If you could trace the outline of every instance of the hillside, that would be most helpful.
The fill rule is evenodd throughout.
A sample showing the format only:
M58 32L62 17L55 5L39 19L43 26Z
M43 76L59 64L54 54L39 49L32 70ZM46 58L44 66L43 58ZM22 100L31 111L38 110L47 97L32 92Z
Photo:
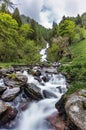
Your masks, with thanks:
M70 50L72 54L72 58L68 63L67 57L65 61L63 57L61 60L63 64L59 69L60 72L61 70L63 74L64 73L66 75L67 79L70 84L70 87L67 93L67 95L68 95L78 90L82 89L86 89L86 40L83 40L75 44L73 44L70 48Z

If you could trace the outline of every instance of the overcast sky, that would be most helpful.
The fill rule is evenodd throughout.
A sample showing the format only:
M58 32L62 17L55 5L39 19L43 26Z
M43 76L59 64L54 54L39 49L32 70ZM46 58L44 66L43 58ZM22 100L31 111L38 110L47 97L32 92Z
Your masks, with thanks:
M59 23L59 22L61 19L63 15L68 16L76 16L78 14L83 14L81 13L86 12L86 0L12 0L19 8L21 14L24 14L34 19L39 23L44 26L48 28L51 28L52 26L52 22L54 21L58 23Z

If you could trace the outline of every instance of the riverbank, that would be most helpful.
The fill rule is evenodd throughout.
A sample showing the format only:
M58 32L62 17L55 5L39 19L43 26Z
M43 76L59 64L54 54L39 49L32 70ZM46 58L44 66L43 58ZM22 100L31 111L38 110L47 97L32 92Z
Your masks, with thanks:
M76 44L70 46L69 48L72 55L70 56L73 58L69 59L68 57L63 57L60 62L61 62L61 64L58 70L59 72L63 72L61 73L66 76L68 84L68 90L67 92L57 104L56 103L56 108L59 110L59 114L62 119L65 120L65 123L67 127L66 129L69 130L85 130L86 128L86 119L83 117L86 117L86 40L84 40Z
M63 73L66 77L67 78L67 82L69 82L70 86L68 91L67 94L68 95L72 94L72 93L77 91L81 89L86 89L86 40L84 40L80 42L73 45L71 45L70 49L71 55L72 53L72 58L70 59L63 57L61 60L62 65L59 67L59 71Z

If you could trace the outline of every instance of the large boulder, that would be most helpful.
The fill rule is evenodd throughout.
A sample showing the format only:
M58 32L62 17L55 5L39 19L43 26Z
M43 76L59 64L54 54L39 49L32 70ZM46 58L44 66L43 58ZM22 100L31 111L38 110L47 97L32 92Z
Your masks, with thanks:
M13 108L10 106L9 106L4 102L0 100L0 128L2 124L3 125L8 122L15 118L18 112L15 108Z
M1 115L0 116L0 126L3 125L4 125L9 122L13 120L17 115L18 112L16 108L12 108L11 106L7 106L7 110Z
M27 96L33 99L39 100L43 98L41 93L41 89L34 84L33 83L29 83L27 87L25 87L25 90L24 88L26 95L27 93Z
M20 92L20 88L16 87L16 88L9 89L9 88L2 94L1 98L5 101L12 101L14 98L15 100L15 98L18 94Z
M80 91L73 93L75 94L70 95L70 96L67 101L65 105L65 108L67 115L72 122L81 130L86 130L86 90L82 90Z
M12 87L12 88L17 87L22 87L26 85L27 83L28 78L24 75L18 74L13 74L6 76L4 79L5 86L6 85Z

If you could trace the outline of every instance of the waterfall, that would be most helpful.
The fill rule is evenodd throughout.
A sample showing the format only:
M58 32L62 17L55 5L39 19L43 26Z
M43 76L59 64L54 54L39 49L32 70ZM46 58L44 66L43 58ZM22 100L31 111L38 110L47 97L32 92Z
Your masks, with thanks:
M46 46L46 48L42 49L40 52L41 56L42 54L41 58L41 62L48 61L46 60L47 56L47 52L46 52L49 47L49 43L47 41Z

